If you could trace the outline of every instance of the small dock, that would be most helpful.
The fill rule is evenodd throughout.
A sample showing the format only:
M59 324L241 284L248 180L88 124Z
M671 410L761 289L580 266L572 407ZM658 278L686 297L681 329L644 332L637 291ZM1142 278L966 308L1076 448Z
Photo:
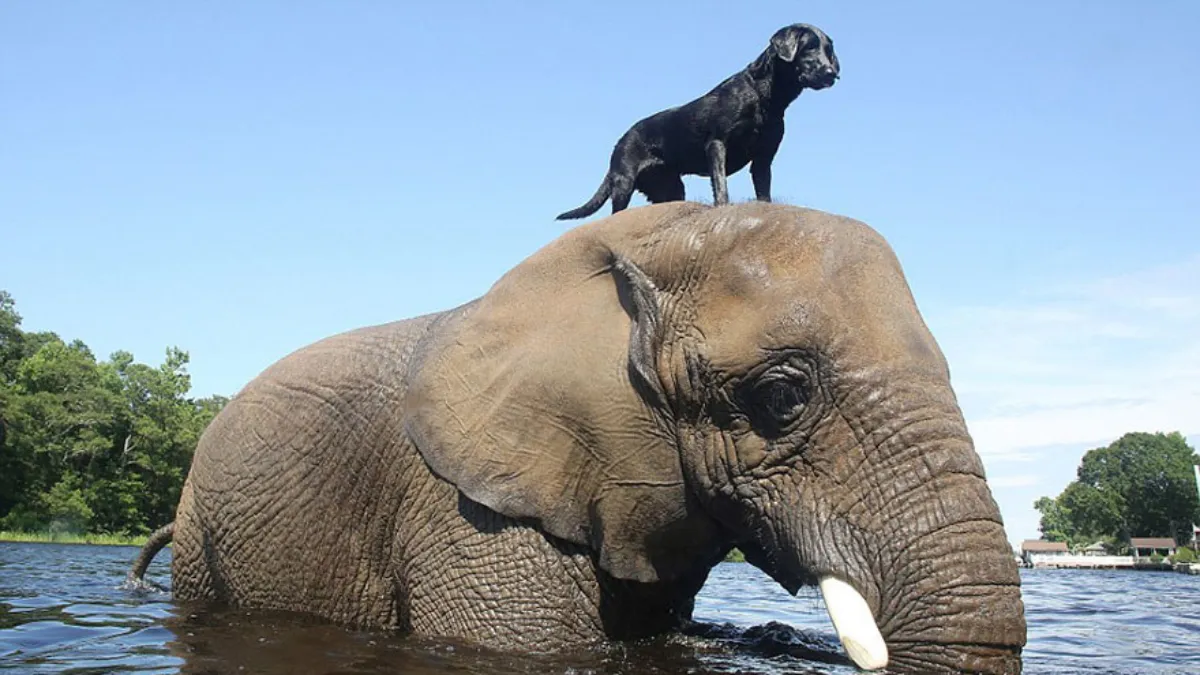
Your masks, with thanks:
M1143 571L1174 571L1187 574L1200 575L1200 563L1172 563L1171 558L1176 552L1175 540L1169 538L1130 538L1131 555L1106 555L1103 543L1099 542L1072 552L1066 543L1040 540L1024 540L1019 556L1014 552L1018 564L1022 567L1036 569L1127 569Z
M1035 569L1125 569L1143 571L1172 571L1185 574L1200 575L1200 563L1186 563L1154 562L1148 559L1129 556L1067 555L1035 555L1028 556L1029 560L1021 563L1024 567Z
M1135 559L1131 556L1093 555L1049 554L1035 554L1027 555L1026 567L1037 569L1133 569L1142 565L1135 563Z

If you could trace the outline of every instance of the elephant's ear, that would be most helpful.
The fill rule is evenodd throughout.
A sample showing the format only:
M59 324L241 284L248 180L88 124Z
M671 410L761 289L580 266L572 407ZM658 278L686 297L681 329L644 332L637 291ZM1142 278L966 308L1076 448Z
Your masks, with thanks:
M533 521L551 535L598 550L601 566L618 578L646 581L672 578L696 563L694 556L713 546L714 527L686 491L671 425L658 416L667 414L656 365L661 336L659 293L644 273L594 236L573 232L550 244L510 272L479 300L453 311L434 331L423 351L406 400L407 429L431 469L471 499L507 516Z

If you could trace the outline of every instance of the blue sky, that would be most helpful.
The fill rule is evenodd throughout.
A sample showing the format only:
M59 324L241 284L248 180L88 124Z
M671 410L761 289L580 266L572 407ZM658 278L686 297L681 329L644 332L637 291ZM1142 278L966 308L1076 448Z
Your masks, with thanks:
M121 348L156 364L169 344L189 350L195 394L233 393L267 365L297 347L347 329L449 307L481 294L500 274L569 227L552 216L587 200L602 177L612 145L632 121L691 99L752 60L776 28L798 21L820 25L835 41L844 77L831 90L805 93L787 113L788 132L774 166L777 198L865 220L888 237L904 265L918 302L951 363L954 383L1014 541L1038 535L1032 500L1064 488L1084 451L1132 430L1179 430L1200 441L1200 177L1198 4L1089 2L755 3L753 10L725 2L486 3L262 2L251 3L7 3L0 7L0 286L14 294L27 328L85 340L101 357ZM753 196L745 171L729 181L734 200ZM687 180L690 197L710 199L704 179Z

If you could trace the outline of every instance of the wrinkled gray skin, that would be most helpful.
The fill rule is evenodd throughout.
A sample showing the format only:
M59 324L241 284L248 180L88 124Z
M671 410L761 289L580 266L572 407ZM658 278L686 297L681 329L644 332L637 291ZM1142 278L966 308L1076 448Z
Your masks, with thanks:
M829 573L850 582L868 602L890 651L892 671L1018 673L1025 629L1018 577L997 510L950 385L947 363L916 309L897 260L880 235L856 221L805 209L758 203L713 208L677 202L627 211L570 231L517 266L480 299L450 311L337 335L291 354L254 379L219 415L201 438L175 520L174 592L177 598L302 611L345 623L464 638L503 648L545 649L670 631L686 619L710 568L734 545L790 592Z

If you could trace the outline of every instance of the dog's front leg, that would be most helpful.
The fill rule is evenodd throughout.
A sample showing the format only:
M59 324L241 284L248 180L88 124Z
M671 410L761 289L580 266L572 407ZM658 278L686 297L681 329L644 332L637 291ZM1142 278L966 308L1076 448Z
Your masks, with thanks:
M752 158L750 170L757 200L765 202L771 202L772 163L782 139L784 131L782 118L776 122L766 126L757 151Z
M770 161L762 161L756 160L751 163L750 171L757 200L765 202L771 202L771 197L770 192L772 175Z
M719 140L712 140L705 146L709 162L709 173L712 185L714 205L723 205L728 203L726 175L726 153L725 144Z

